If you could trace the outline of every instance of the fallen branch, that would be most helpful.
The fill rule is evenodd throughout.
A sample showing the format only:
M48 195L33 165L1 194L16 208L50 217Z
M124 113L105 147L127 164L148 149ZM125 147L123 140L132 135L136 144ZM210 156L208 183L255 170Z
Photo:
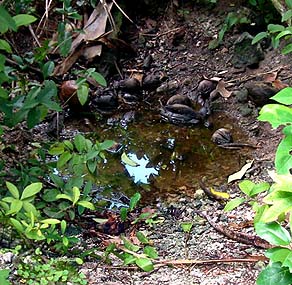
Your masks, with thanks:
M235 232L229 229L224 228L221 226L212 221L211 217L204 213L197 211L196 212L197 214L202 217L206 219L211 226L218 232L229 238L244 244L252 245L259 248L267 249L271 248L271 245L267 242L259 237L250 235L243 233L241 233Z
M158 260L153 262L154 264L154 268L157 269L164 266L179 265L201 265L205 264L232 263L238 263L245 262L243 263L252 262L264 261L268 260L264 255L261 255L257 256L253 256L245 258L233 258L211 259L189 259L167 260ZM100 266L99 268L98 264L95 268L113 269L126 270L138 270L139 268L140 267L134 266Z

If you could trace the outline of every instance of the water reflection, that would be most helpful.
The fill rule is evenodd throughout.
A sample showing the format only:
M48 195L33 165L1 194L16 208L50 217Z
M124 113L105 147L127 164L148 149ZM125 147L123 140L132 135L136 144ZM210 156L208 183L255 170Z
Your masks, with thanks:
M127 156L131 159L139 164L139 165L134 167L126 164L125 167L130 177L132 177L134 181L134 183L141 183L146 184L150 183L151 178L152 176L156 176L160 173L151 164L151 162L149 158L145 155L140 158L139 159L135 153L128 153Z

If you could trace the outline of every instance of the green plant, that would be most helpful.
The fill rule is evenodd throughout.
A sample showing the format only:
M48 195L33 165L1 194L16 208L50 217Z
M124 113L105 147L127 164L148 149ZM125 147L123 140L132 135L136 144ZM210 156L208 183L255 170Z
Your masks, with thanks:
M292 105L292 88L287 87L271 98L281 104L269 104L264 106L261 110L258 119L262 121L269 121L274 129L282 125L284 126L283 130L284 136L277 149L275 159L276 173L270 172L273 182L271 186L267 183L263 183L255 184L249 180L244 181L239 184L240 189L246 194L248 198L239 198L232 200L226 204L225 210L231 210L244 202L249 201L256 213L254 220L254 225L257 235L270 243L273 247L266 251L265 255L270 259L269 265L259 274L257 281L258 285L272 284L272 283L284 285L291 284L292 280L292 248L291 250L292 240L292 177L290 173L292 166L291 152L292 146L292 109L286 105ZM267 193L260 203L258 201L257 196L266 190Z
M231 30L231 28L238 24L249 23L250 23L250 21L245 15L241 15L239 11L238 13L233 12L229 12L226 17L222 26L216 38L210 41L208 47L210 49L214 49L216 48L222 43L225 33Z
M0 272L0 281L1 285L10 285L11 283L7 280L9 276L10 272L10 270L8 269L1 269Z
M147 272L153 270L154 268L153 260L159 257L154 247L150 245L151 243L144 233L140 232L136 232L136 236L140 243L140 245L136 245L122 235L121 237L123 245L110 244L106 249L104 257L107 262L110 262L109 255L113 254L123 261L123 265L135 264L143 270Z
M17 266L16 278L17 278L19 283L38 285L60 285L69 283L76 285L83 285L87 284L84 274L76 272L74 265L74 261L68 260L63 260L59 258L42 258L43 253L38 247L33 254L22 259Z
M280 40L285 40L289 43L280 51L284 54L288 54L288 53L292 52L292 44L288 42L292 37L292 29L291 25L292 13L292 1L290 0L286 0L286 5L287 3L288 10L283 13L281 19L282 23L286 23L287 25L288 26L277 24L269 24L267 27L267 31L261 32L257 34L254 38L252 42L252 44L254 44L260 41L265 38L270 38L272 43L273 48L278 48L279 46Z

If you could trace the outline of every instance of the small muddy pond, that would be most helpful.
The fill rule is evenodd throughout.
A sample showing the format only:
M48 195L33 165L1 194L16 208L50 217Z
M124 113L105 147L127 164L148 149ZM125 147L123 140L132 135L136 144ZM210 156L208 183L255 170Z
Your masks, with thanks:
M211 141L212 134L217 128L228 127L231 131L235 141L247 142L243 131L239 129L235 121L229 118L223 113L212 114L214 126L211 130L201 126L180 126L162 122L159 116L148 111L140 111L135 114L133 121L126 123L122 120L109 120L105 123L94 123L95 135L99 141L110 139L120 144L120 150L116 153L107 153L107 162L100 166L99 174L95 181L99 192L105 200L121 207L131 195L138 191L142 194L146 203L153 202L159 197L171 196L182 193L192 196L197 188L199 181L205 176L208 186L221 185L231 173L238 171L250 156L250 149L234 150L228 150L220 148ZM138 166L129 166L121 161L121 155L125 151L127 157L136 162ZM79 123L78 130L86 132L84 125ZM112 191L116 194L111 195Z

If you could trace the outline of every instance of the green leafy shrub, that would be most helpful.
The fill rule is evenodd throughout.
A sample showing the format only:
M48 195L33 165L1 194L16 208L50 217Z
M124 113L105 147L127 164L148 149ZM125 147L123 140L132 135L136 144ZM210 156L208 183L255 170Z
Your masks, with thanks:
M246 194L247 198L237 198L228 202L225 207L226 211L231 210L243 203L248 201L256 213L254 220L254 227L258 236L270 243L273 247L266 251L265 255L269 258L270 262L268 266L259 274L257 281L257 285L276 284L287 285L292 283L292 252L291 248L292 242L292 191L292 178L291 174L292 162L291 158L292 140L292 110L290 106L292 103L292 88L288 87L279 92L271 98L281 104L269 104L264 106L261 110L258 119L262 121L268 121L274 129L280 126L284 126L283 130L284 136L277 149L275 159L276 173L270 172L273 182L271 186L267 183L262 183L256 184L247 180L240 183L239 186L243 193ZM257 196L264 191L268 191L265 197L259 202Z

